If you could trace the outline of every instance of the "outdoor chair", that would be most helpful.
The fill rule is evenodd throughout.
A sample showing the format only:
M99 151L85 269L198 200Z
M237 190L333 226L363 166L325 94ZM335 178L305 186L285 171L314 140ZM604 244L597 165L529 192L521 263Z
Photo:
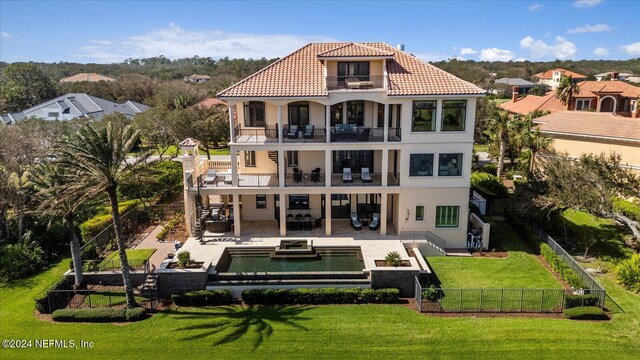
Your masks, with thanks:
M350 221L351 225L354 229L355 230L360 230L362 229L362 225L358 219L357 213L354 212L350 214Z
M311 176L310 178L312 182L320 182L320 173L321 169L319 168L315 168L315 169L311 171Z
M343 178L342 178L344 183L352 183L353 181L351 173L351 168L343 168Z
M216 170L214 169L210 169L204 174L203 175L202 182L203 184L210 183L214 183L216 179Z
M298 126L296 125L291 125L287 134L287 138L292 139L296 139L298 136Z
M370 221L369 228L371 230L377 230L379 226L380 220L380 214L378 213L373 213L371 223Z
M371 175L369 171L369 168L362 168L361 173L361 179L363 183L371 183Z
M314 125L306 125L304 133L304 138L307 139L313 139L314 137Z
M357 141L368 141L370 132L371 129L367 127L368 128L359 128L356 135Z
M293 171L294 172L293 176L293 180L295 183L299 183L302 182L303 173L297 168L294 168Z

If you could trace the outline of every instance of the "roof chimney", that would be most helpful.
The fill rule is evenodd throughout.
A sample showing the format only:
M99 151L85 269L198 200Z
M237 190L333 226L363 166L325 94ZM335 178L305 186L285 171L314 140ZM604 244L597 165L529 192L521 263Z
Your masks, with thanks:
M514 103L518 101L519 95L519 87L515 86L513 86L512 89L512 102Z
M618 80L619 73L617 72L611 72L610 80Z
M403 51L405 50L405 48L404 44L398 44L397 47L398 50Z

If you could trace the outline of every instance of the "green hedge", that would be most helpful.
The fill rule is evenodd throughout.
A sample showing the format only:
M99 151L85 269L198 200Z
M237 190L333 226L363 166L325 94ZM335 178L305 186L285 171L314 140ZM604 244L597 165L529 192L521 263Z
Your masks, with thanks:
M93 308L89 309L64 309L56 310L52 315L52 320L59 322L129 322L142 320L146 318L146 309L139 307L138 308L128 309Z
M599 296L594 294L587 294L583 295L567 295L565 298L565 304L564 306L566 309L578 307L593 306L597 306L599 303Z
M80 225L81 236L84 242L86 242L90 240L110 225L112 224L112 216L110 213L110 208L104 207L99 210L98 214L87 220ZM139 200L129 200L127 201L123 201L119 203L119 213L123 215L143 203Z
M488 200L499 198L503 198L507 196L507 190L500 179L497 176L483 172L472 172L470 181L471 187L472 187Z
M609 320L609 318L606 314L601 308L592 306L586 306L584 307L578 307L566 309L563 312L566 318L576 320Z
M399 301L399 289L371 289L349 288L300 288L298 289L266 289L246 290L242 292L242 299L247 304L262 304L266 305L285 304L348 304L371 303L394 303Z
M179 306L204 306L227 305L232 303L232 293L228 290L215 290L211 291L207 290L181 293L172 295L171 298L174 303Z
M633 254L631 257L622 261L617 265L615 270L617 282L622 285L626 288L633 292L640 293L640 254Z

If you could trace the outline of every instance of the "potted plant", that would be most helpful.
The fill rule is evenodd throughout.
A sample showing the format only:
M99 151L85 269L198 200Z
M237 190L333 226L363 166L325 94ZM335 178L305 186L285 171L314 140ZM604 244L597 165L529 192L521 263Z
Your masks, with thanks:
M178 264L183 268L185 268L189 266L193 261L193 260L190 255L190 251L182 251L177 254Z

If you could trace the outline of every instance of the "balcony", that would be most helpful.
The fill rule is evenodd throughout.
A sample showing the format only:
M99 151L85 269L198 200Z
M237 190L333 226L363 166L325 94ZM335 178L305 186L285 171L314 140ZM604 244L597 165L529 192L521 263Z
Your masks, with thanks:
M376 128L357 126L353 124L339 124L330 128L330 142L384 142L384 128ZM388 137L388 142L399 142L401 139L401 128L389 128Z
M289 187L302 186L325 186L325 173L319 172L311 172L307 173L301 172L296 173L285 173L285 186Z
M238 174L238 187L276 187L279 185L278 174L274 173L252 173L250 174ZM231 173L221 173L214 176L204 174L200 176L198 183L200 184L200 188L205 189L216 188L233 187Z
M326 132L324 127L316 127L315 125L311 125L296 127L285 125L282 134L284 142L303 143L310 143L325 142L326 138Z
M235 136L234 143L277 143L278 141L277 131L276 128L257 128L247 129L238 127L234 127L234 132Z
M351 173L351 180L345 179L342 173L332 173L332 186L382 186L382 173L370 173L370 180L365 175L364 180L362 174L358 173ZM387 186L399 186L399 174L387 173Z
M349 75L345 76L326 76L326 83L327 89L331 91L338 90L348 91L349 90L382 90L386 88L386 76L382 75Z

